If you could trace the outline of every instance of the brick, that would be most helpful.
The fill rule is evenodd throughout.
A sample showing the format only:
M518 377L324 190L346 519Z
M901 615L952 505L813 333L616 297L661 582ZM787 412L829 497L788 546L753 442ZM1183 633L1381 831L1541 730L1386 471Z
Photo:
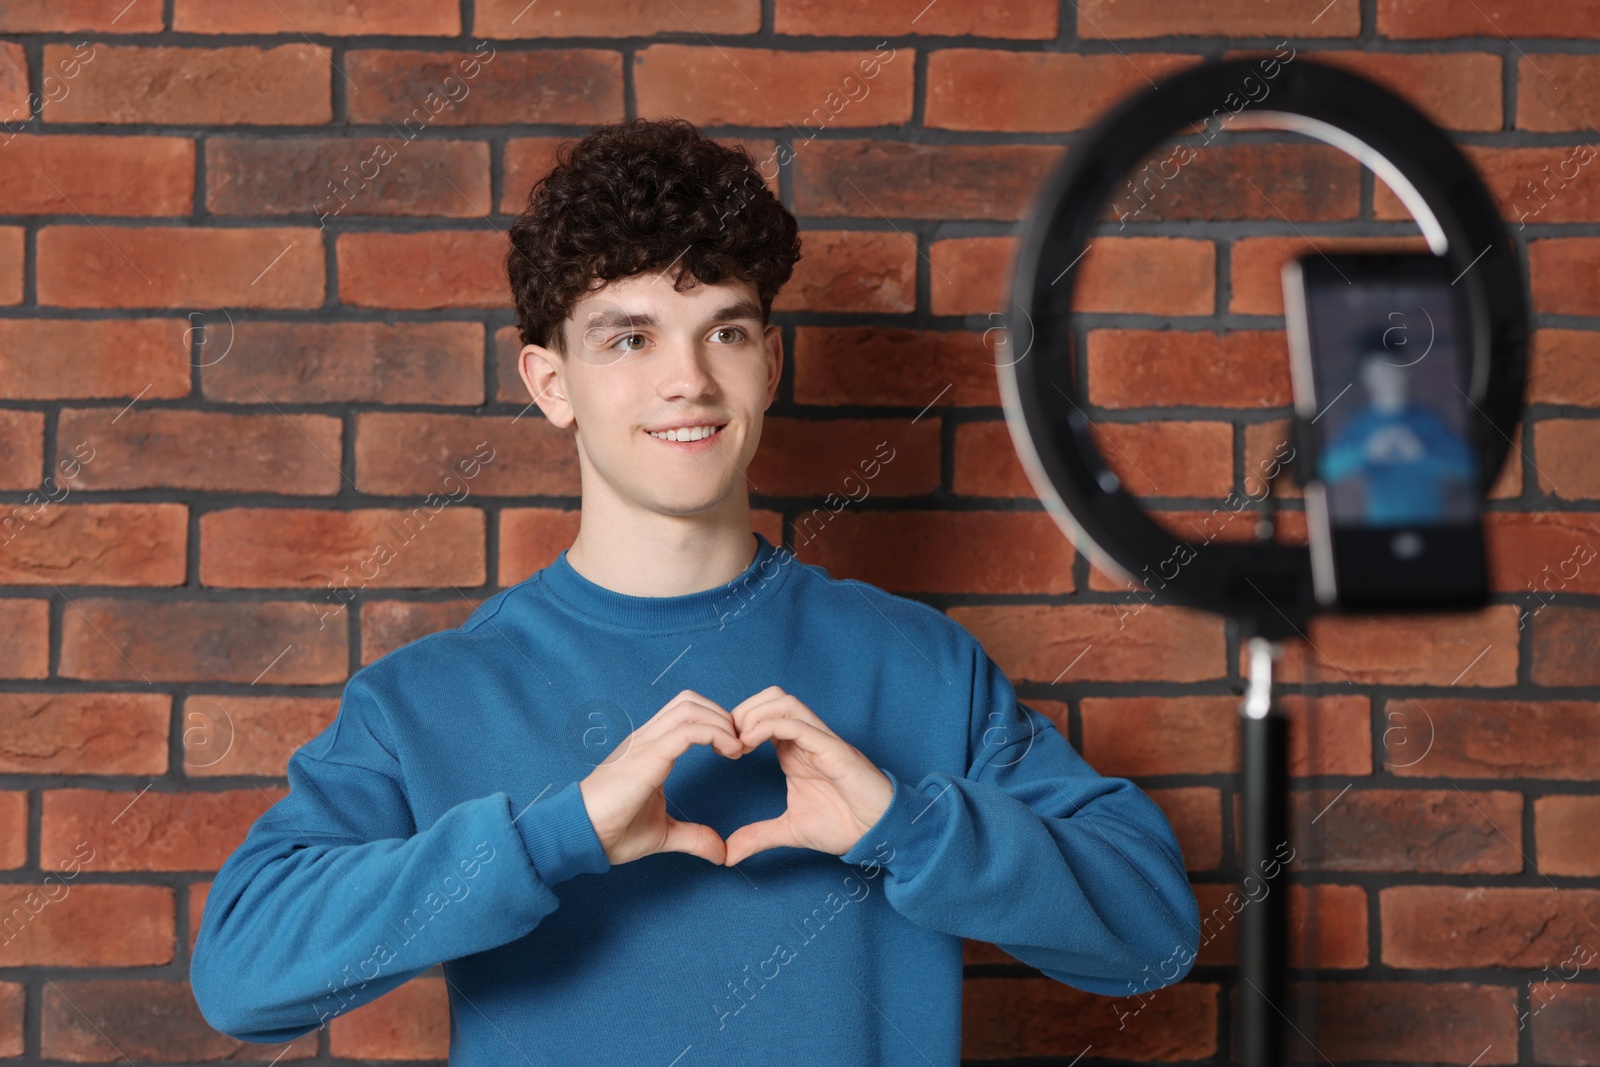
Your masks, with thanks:
M68 443L86 442L93 456L83 464L75 485L84 489L162 488L331 495L338 492L342 480L336 464L340 454L341 424L337 417L318 414L229 414L183 409L141 409L134 407L114 417L107 408L64 409L59 416L58 460L68 456Z
M1271 495L1278 500L1303 498L1303 491L1294 480L1292 462L1295 454L1292 447L1290 421L1285 419L1266 422L1255 422L1244 425L1244 449L1243 466L1246 476L1240 488L1253 498L1261 498L1264 492L1263 485L1271 477ZM1275 463L1278 468L1276 477L1272 477Z
M211 138L206 143L207 211L220 215L316 215L320 227L344 216L427 216L479 218L490 212L489 146L482 142L409 139L398 135L375 138Z
M0 113L9 131L11 124L27 123L41 107L45 99L30 93L28 60L26 53L20 44L12 42L0 42Z
M800 142L793 154L793 211L800 216L1017 220L1022 217L1037 186L1060 158L1060 147L1041 145L973 145L830 139Z
M499 209L500 214L516 215L526 208L535 182L549 173L556 166L558 149L564 143L576 143L577 137L530 137L526 138L507 138L503 150L503 169L502 194Z
M350 95L350 121L357 123L388 123L406 137L414 137L430 126L557 124L583 126L616 121L624 118L622 57L617 51L595 49L499 51L485 41L469 52L358 50L347 53L346 72L363 91Z
M43 599L9 597L0 599L0 679L42 679L49 675L49 602Z
M1591 373L1589 364L1600 345L1600 333L1584 330L1542 328L1534 330L1529 350L1528 378L1525 389L1525 402L1530 403L1570 404L1585 407L1600 407L1600 377Z
M499 540L500 550L498 569L502 588L520 582L550 564L575 540L580 528L580 511L533 507L514 508L508 507L500 510Z
M1307 630L1309 647L1298 638L1286 643L1286 653L1277 665L1275 680L1289 685L1308 680L1307 673L1319 681L1385 685L1507 686L1516 684L1518 609L1512 605L1491 605L1477 612L1378 616L1318 615ZM1241 653L1239 669L1245 671L1247 656Z
M1334 253L1376 251L1426 251L1426 242L1421 238L1343 238L1318 235L1312 238L1297 236L1244 237L1234 240L1230 250L1231 293L1228 310L1237 314L1283 316L1281 269L1287 260L1309 252Z
M390 599L364 602L360 607L361 639L361 663L365 665L396 649L435 632L460 627L483 600L460 596L448 601L431 601L415 602ZM502 558L508 549L502 540Z
M229 46L199 48L167 46L97 45L92 60L83 62L68 94L52 104L48 117L51 122L130 124L242 125L320 125L332 121L331 84L335 75L326 49L309 43L287 43L273 47ZM44 65L53 68L72 59L74 46L47 43L43 48Z
M0 885L0 914L6 917L0 936L8 966L103 967L158 965L173 962L175 946L175 910L173 890L166 886L75 884L70 880L81 872L96 870L99 855L88 835L71 867L51 872L38 882Z
M1246 0L1221 0L1206 4L1171 4L1156 0L1084 0L1078 7L1077 33L1081 38L1133 38L1162 36L1307 37L1353 36L1359 32L1360 20L1357 5L1349 3L1326 4L1326 0L1286 0L1268 5Z
M188 506L175 503L130 503L74 504L59 503L37 509L0 505L0 582L15 585L49 585L178 586L185 582Z
M1163 420L1138 423L1091 422L1090 435L1113 471L1122 478L1128 492L1143 496L1170 497L1221 497L1227 495L1231 482L1233 426L1222 422Z
M1600 820L1600 795L1546 795L1534 799L1536 848L1534 856L1536 869L1546 876L1594 877L1600 874L1600 850L1595 849L1594 828Z
M154 136L117 137L68 134L35 135L22 133L6 142L0 156L0 198L7 204L7 214L71 214L127 216L189 215L194 211L195 145L189 138Z
M361 35L396 35L457 36L463 31L458 6L435 0L349 0L337 5L304 0L175 0L172 28L177 32L200 33L352 36Z
M46 33L90 30L120 33L157 32L165 29L162 12L158 6L142 4L129 5L126 0L11 0L0 13L0 33Z
M1593 459L1600 444L1600 423L1577 419L1544 419L1535 424L1535 471L1541 491L1567 500L1586 500L1600 497L1600 471L1596 470Z
M429 404L475 406L484 403L483 363L484 327L477 323L444 321L436 322L339 322L331 323L237 322L221 339L232 339L232 352L250 352L250 358L217 358L202 369L202 392L211 401L259 405L265 402L307 404L351 402L406 404L425 398Z
M1304 695L1284 695L1277 698L1290 718L1289 769L1291 775L1327 774L1362 776L1374 773L1370 723L1370 698L1358 695L1309 697Z
M851 5L835 0L775 0L775 29L778 34L835 36L845 31L851 35L896 36L907 34L1049 39L1058 34L1058 5L1048 0L999 0L981 5L928 5L922 0L889 0L868 6ZM849 20L842 30L841 19Z
M45 416L37 411L0 410L0 487L9 490L36 490L41 487L59 494L54 485L42 486L40 472L45 469ZM6 515L13 513L13 507L0 508L0 537L7 536L11 528L4 525ZM49 499L44 492L24 501L29 509L36 509Z
M360 492L382 495L416 495L439 494L463 501L473 492L490 496L578 496L581 490L576 451L568 431L559 430L540 417L500 417L373 412L356 416L356 484Z
M1401 53L1349 50L1328 50L1305 53L1308 58L1355 72L1403 96L1437 124L1448 130L1475 131L1499 131L1502 127L1502 57L1487 52Z
M1100 218L1119 223L1119 233L1129 224L1182 220L1229 220L1262 219L1280 222L1325 221L1356 218L1359 210L1359 164L1340 150L1319 145L1208 145L1205 136L1197 134L1186 140L1192 159L1177 145L1165 157L1153 153L1112 195Z
M106 1062L121 1056L133 1062L176 1061L200 1062L238 1058L242 1055L258 1055L255 1047L217 1032L206 1023L187 982L161 979L62 980L46 982L42 991L40 1045L43 1058L87 1062ZM314 1030L287 1043L274 1057L289 1060L309 1058L317 1053L318 1031Z
M115 774L157 776L166 773L172 698L164 694L112 693L41 693L9 692L0 697L0 773L36 775L59 774Z
M0 870L13 870L21 867L27 862L27 849L29 837L28 820L28 793L21 790L2 790L0 794ZM0 1026L0 1033L4 1032Z
M1088 335L1089 400L1094 405L1113 408L1190 405L1232 408L1280 407L1292 402L1285 337L1281 331L1234 331L1226 334L1149 330L1091 330Z
M1462 149L1478 171L1514 234L1524 230L1529 224L1600 221L1600 166L1591 166L1600 151L1589 145L1556 145L1522 148L1509 148L1469 145ZM1409 219L1410 214L1385 184L1375 184L1374 215L1381 219Z
M1144 790L1150 799L1160 807L1172 828L1188 871L1208 871L1217 869L1222 861L1221 793L1217 788L1207 786Z
M1286 883L1289 895L1288 952L1290 967L1316 967L1322 970L1367 968L1369 961L1367 942L1368 914L1366 889L1362 886L1322 884L1299 885ZM1197 966L1236 966L1238 959L1239 919L1245 909L1265 899L1255 882L1248 893L1239 883L1194 885L1201 916L1200 950L1197 955Z
M1021 464L1008 425L1002 420L960 422L955 425L955 448L952 475L952 491L960 497L988 497L1033 498L1036 494Z
M1600 539L1591 514L1575 512L1492 512L1485 516L1486 539L1491 590L1517 593L1518 603L1528 614L1519 620L1520 630L1558 593L1600 593L1600 566L1591 566L1600 555Z
M274 788L191 793L120 791L63 788L43 792L41 829L41 866L54 866L71 857L76 843L87 839L95 849L91 867L97 872L134 871L215 871L242 842L252 823L287 790Z
M1512 986L1412 981L1390 982L1346 981L1306 983L1291 981L1284 998L1293 1004L1307 1003L1306 1015L1317 1020L1312 1047L1303 1031L1287 1028L1285 1062L1341 1062L1357 1060L1422 1061L1461 1066L1517 1063L1517 992ZM1230 995L1231 1027L1236 1060L1241 1032L1238 989Z
M602 5L550 2L531 5L525 0L478 0L473 30L478 36L496 38L561 37L591 36L602 37L633 37L666 33L719 34L753 34L761 28L760 0L716 0L694 6L692 18L670 0L630 0Z
M25 986L16 982L0 982L0 1056L13 1057L21 1056L24 1051L24 1032Z
M0 319L0 351L6 354L0 365L0 391L10 399L27 400L138 397L144 400L179 398L190 394L190 367L186 319L87 320L63 319Z
M1569 982L1559 987L1559 997L1552 996L1553 1003L1544 999L1530 1000L1529 1025L1532 1031L1532 1055L1541 1063L1568 1065L1584 1065L1593 1059L1593 1050L1600 1045L1600 987Z
M428 309L457 307L500 308L511 301L505 263L508 246L504 234L488 226L469 230L416 233L346 233L338 239L339 302L351 306Z
M1292 793L1291 806L1297 853L1294 862L1304 870L1333 871L1401 871L1409 873L1514 874L1522 872L1521 835L1522 795L1503 791L1351 789L1344 793L1332 788Z
M329 1053L342 1059L448 1060L451 1024L448 990L443 978L419 977L410 980L370 1002L334 1018L329 1025Z
M911 121L915 54L911 49L806 52L669 44L644 47L633 56L633 73L639 113L646 115L678 115L702 126L750 126L789 127L798 137L811 138L822 130L868 126L901 125Z
M967 980L963 988L962 1059L990 1061L1015 1058L1066 1059L1088 1047L1109 1058L1138 1061L1211 1059L1217 1048L1219 986L1209 983L1186 981L1150 992L1129 984L1138 995L1117 1000L1085 992L1044 977L1017 978L987 977ZM1152 962L1152 972L1170 973L1180 956Z
M80 597L62 618L59 675L64 678L107 681L191 681L313 685L343 681L347 676L347 639L343 626L318 627L314 604L301 601L159 601Z
M1216 285L1215 247L1210 241L1167 237L1099 237L1092 240L1084 257L1074 265L1072 307L1076 312L1116 312L1173 315L1210 315L1214 309ZM997 311L1009 314L1015 237L979 237L935 241L929 250L931 311L937 315L971 314Z
M999 406L996 366L1000 361L991 348L997 337L969 331L936 331L891 327L802 327L796 329L793 357L795 402L803 404L901 405L919 411L930 404L961 406Z
M368 508L336 511L292 508L228 508L208 512L200 517L200 581L203 586L235 588L307 588L317 590L325 608L368 588L434 588L446 585L477 587L486 581L485 516L480 508L453 504L450 497L442 495L407 509Z
M806 231L802 233L803 253L790 280L773 301L773 311L908 313L916 309L916 274L918 254L914 238L889 231Z
M1395 38L1485 37L1497 40L1518 37L1588 37L1595 19L1600 16L1600 5L1591 0L1536 0L1520 3L1497 2L1462 6L1433 4L1425 0L1377 0L1377 31L1380 36Z
M1549 604L1540 599L1522 620L1532 627L1532 682L1540 686L1600 686L1600 657L1594 656L1594 649L1600 645L1600 613L1583 608Z
M951 48L935 50L929 54L924 125L931 127L973 131L1056 132L1084 129L1124 97L1173 72L1198 64L1200 56L1151 53L1082 55L1053 52L1017 52L998 49ZM982 93L974 93L974 86L983 86Z
M1230 697L1195 697L1084 698L1080 704L1083 728L1082 755L1100 774L1127 777L1155 775L1233 773L1239 763L1239 735L1236 717L1237 701Z
M1045 512L968 512L903 511L860 513L844 510L834 516L824 507L815 526L806 514L796 518L796 552L802 562L821 566L837 577L857 578L900 595L937 593L1014 594L1058 594L1072 591L1073 547Z
M1222 678L1227 666L1220 618L1186 608L1162 606L1130 611L1122 605L1078 604L1064 606L1030 605L953 606L946 613L973 632L1012 681L1080 682L1093 680L1191 682Z
M145 228L99 225L49 225L36 235L38 303L66 307L316 307L322 304L326 287L320 231L297 227L247 228Z
M20 227L0 226L0 305L18 305L22 300L25 239L24 230Z
M332 723L341 701L336 697L249 697L219 694L196 694L184 697L181 713L184 774L191 778L240 775L285 777L288 757Z
M1600 704L1575 700L1530 701L1497 699L1491 702L1472 700L1445 700L1431 697L1426 701L1388 700L1386 715L1398 708L1414 723L1431 722L1431 744L1424 759L1417 752L1390 753L1399 763L1390 768L1401 776L1445 777L1450 779L1479 777L1590 780L1600 776Z
M1592 315L1600 314L1600 238L1575 237L1528 241L1528 264L1534 311L1551 314Z
M1590 129L1593 117L1600 105L1600 56L1588 54L1540 53L1535 56L1520 54L1517 63L1517 103L1516 126L1521 129L1545 132L1573 131Z
M1562 982L1558 976L1539 973L1541 968L1576 966L1575 952L1587 942L1591 947L1581 955L1593 960L1600 940L1586 914L1600 899L1600 890L1431 885L1390 887L1379 890L1384 965L1397 968L1459 969L1495 966L1531 971L1537 997L1542 978Z
M816 512L799 512L794 520L803 542L817 536L843 501L858 502L868 497L921 496L938 491L940 479L940 427L938 419L856 419L828 420L824 426L812 420L767 417L763 421L760 446L746 473L755 491L767 496L816 498Z

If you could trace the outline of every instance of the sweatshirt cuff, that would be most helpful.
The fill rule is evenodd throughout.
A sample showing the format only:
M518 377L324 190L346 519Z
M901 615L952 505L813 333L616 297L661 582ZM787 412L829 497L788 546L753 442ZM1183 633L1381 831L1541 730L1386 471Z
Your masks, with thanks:
M515 817L515 823L537 875L546 886L553 886L581 873L603 873L609 869L610 863L593 827L576 779L549 799L531 804Z
M901 780L886 767L878 767L892 782L893 793L890 803L877 822L840 858L847 863L866 866L883 866L902 879L912 877L936 847L942 818L941 803L956 802L947 798L937 799Z

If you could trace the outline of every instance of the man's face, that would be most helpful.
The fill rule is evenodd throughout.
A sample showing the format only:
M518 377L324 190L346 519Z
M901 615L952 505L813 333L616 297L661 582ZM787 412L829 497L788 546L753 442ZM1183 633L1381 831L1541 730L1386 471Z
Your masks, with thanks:
M533 344L523 347L518 365L526 386L554 426L574 425L585 495L600 494L600 503L682 517L711 510L748 489L744 473L758 445L764 413L774 398L782 368L781 334L777 326L762 327L757 292L751 283L733 280L674 291L670 276L649 272L609 282L578 300L563 328L568 352L564 356ZM677 442L652 435L651 431L703 426L721 427L710 439L690 441L704 431L673 434Z

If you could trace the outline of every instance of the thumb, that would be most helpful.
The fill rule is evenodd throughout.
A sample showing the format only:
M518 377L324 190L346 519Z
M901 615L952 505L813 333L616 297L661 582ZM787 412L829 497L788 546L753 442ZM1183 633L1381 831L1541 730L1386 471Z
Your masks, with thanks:
M731 834L726 843L726 866L733 866L749 856L774 847L798 846L791 832L787 812L778 817L745 825Z
M669 817L667 821L665 840L657 852L682 852L700 857L714 864L723 865L727 845L717 832L708 826L698 823L680 822Z

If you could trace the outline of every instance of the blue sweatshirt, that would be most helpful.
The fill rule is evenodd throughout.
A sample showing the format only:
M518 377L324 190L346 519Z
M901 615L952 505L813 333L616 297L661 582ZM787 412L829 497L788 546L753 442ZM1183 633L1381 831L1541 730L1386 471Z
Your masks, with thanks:
M1199 913L1178 845L1164 813L1129 780L1097 775L1044 715L1020 703L1009 681L967 629L935 609L855 580L838 580L758 535L751 566L727 585L675 597L634 597L595 585L560 558L483 602L461 627L428 635L360 669L347 684L336 720L289 759L289 792L262 815L213 879L192 958L192 992L211 1026L243 1041L278 1042L301 1036L442 962L451 1008L451 1065L745 1065L760 1063L877 1067L957 1067L962 1016L962 938L992 942L1054 980L1101 995L1138 995L1182 978L1198 950ZM686 688L731 708L774 683L798 698L893 780L893 799L879 821L843 856L799 848L771 848L729 868L678 852L610 866L577 785L623 739ZM674 819L707 824L722 835L784 811L787 786L770 741L735 761L697 744L679 758L663 789Z

